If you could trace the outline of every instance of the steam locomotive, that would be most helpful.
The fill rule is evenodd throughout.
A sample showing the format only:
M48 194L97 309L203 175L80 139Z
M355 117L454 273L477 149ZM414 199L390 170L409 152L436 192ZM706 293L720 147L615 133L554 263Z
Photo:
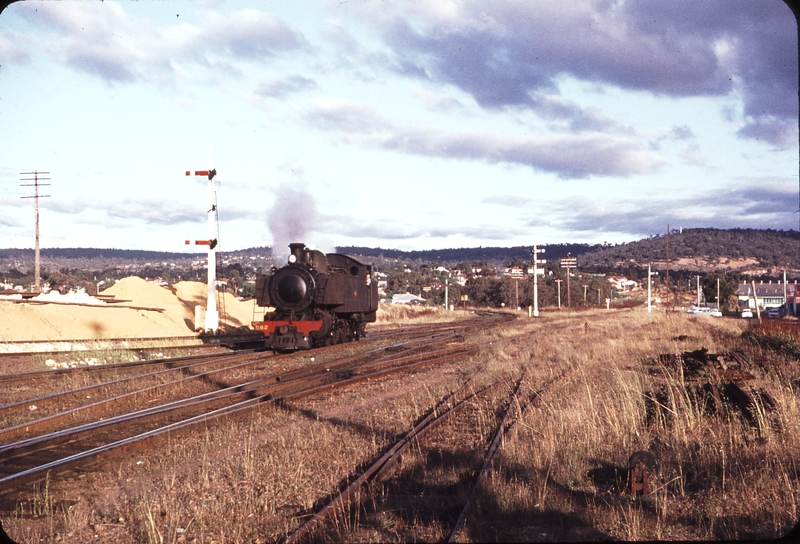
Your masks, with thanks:
M375 321L379 302L377 284L372 277L372 267L349 255L333 253L329 254L309 249L302 243L291 243L287 266L274 270L271 275L258 275L256 281L256 297L258 306L274 307L276 311L266 313L263 321L252 322L253 328L264 333L266 349L279 350L305 349L358 340L365 335L365 324Z

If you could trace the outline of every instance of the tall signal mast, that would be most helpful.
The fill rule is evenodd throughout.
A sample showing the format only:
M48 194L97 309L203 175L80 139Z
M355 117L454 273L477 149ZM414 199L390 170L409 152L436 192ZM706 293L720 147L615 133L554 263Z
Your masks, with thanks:
M49 181L50 177L43 177L50 172L42 172L34 171L19 174L22 176L34 176L31 178L21 178L21 181L33 181L33 183L21 184L24 187L34 187L34 195L24 196L20 198L34 198L35 220L35 268L34 266L35 278L34 285L37 292L41 291L40 268L40 242L39 219L39 207L38 203L40 198L50 197L50 195L39 195L39 187L44 186L49 186L49 183L40 183L40 181Z
M538 275L544 275L544 269L537 266L546 263L546 260L538 258L538 254L545 252L545 248L538 248L535 243L531 252L532 254L531 261L534 280L534 308L533 317L539 317L538 300Z
M217 332L219 325L219 315L216 303L216 248L218 244L218 240L215 236L216 230L216 205L214 196L213 179L216 174L216 169L210 170L198 171L193 172L195 176L208 176L208 230L209 236L208 240L195 240L195 245L208 245L208 289L207 304L205 318L205 330L209 332ZM186 176L192 175L190 171L186 171ZM186 240L187 246L191 241Z

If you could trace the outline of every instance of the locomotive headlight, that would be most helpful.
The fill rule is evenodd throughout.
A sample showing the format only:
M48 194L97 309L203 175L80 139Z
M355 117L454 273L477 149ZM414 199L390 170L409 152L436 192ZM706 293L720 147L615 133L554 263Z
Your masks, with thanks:
M288 260L289 263L295 263L297 259L295 255L294 254L290 254L292 255L289 255Z

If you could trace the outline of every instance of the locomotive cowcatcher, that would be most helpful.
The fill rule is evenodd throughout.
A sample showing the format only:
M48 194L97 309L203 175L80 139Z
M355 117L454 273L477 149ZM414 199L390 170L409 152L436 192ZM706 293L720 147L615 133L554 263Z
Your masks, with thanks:
M256 297L258 306L275 307L274 311L266 313L263 321L252 322L253 328L265 333L265 348L276 350L304 349L358 340L365 335L365 324L376 320L379 299L377 285L372 276L372 266L348 255L335 253L327 254L309 249L302 243L291 243L287 266L274 270L270 275L259 274L256 279Z

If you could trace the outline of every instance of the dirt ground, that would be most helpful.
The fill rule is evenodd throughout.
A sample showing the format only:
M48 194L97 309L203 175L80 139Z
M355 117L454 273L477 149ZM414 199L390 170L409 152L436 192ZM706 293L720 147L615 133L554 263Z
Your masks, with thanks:
M196 305L206 306L207 286L199 282L180 282L168 288L149 283L139 277L129 277L121 280L100 294L113 295L118 302L87 305L23 302L0 300L0 342L40 341L47 340L168 337L194 334L194 309ZM253 301L240 301L228 293L219 293L218 300L221 325L232 327L248 326L255 318L257 310Z

